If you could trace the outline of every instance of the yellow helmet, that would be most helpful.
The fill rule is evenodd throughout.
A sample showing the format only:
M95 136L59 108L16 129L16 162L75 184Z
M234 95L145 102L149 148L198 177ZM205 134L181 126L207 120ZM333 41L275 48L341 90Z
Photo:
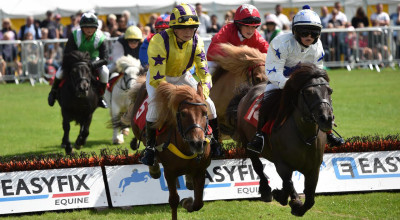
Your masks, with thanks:
M130 26L130 28L129 26L125 32L124 37L124 39L131 39L142 40L142 31L136 26Z
M181 3L182 4L176 6L172 11L172 13L170 17L170 24L169 22L170 27L175 28L187 26L192 26L196 28L200 25L199 18L193 6L189 4Z

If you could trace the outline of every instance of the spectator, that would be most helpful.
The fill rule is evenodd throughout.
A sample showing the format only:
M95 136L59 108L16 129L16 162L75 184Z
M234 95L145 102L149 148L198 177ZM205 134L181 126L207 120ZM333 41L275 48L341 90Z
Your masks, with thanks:
M117 36L116 32L118 31L118 27L117 18L115 14L110 14L107 16L106 27L106 32L108 32L109 33L111 37L113 37Z
M342 55L346 54L345 43L345 37L346 33L344 32L339 32L335 33L332 33L332 44L333 49L335 52L335 61L339 61L342 59ZM331 16L332 14L331 20L330 18L329 23L333 25L333 28L344 28L344 23L342 23L342 20L337 19L338 14L339 14L337 9L333 7L332 11Z
M137 59L139 59L139 53L140 47L142 43L142 33L140 29L136 26L130 26L123 35L119 37L117 41L113 44L113 47L110 59L111 61L109 68L111 72L114 72L115 64L118 59L123 56L131 55L133 57Z
M17 34L15 30L13 29L12 28L12 24L10 19L8 18L3 18L2 23L2 28L1 32L4 37L4 35L5 33L10 31L11 33L8 34L11 36L8 36L9 40L17 40Z
M41 39L41 32L39 27L38 27L34 24L34 20L33 16L28 16L26 20L26 24L22 26L21 26L20 30L18 34L18 39L23 40L25 36L28 32L32 34L32 39L34 40Z
M118 27L116 34L118 36L120 36L124 34L128 27L127 25L127 21L126 21L125 17L122 16L117 19Z
M2 69L1 73L4 75L9 75L13 76L16 75L20 75L22 72L22 66L20 62L18 60L18 49L16 45L14 44L1 44L0 47L0 60L2 64ZM8 31L3 34L3 39L1 39L5 41L12 40L16 40L12 38L15 37L15 33L11 31Z
M155 28L155 22L158 16L157 14L154 14L150 15L149 19L149 23L146 24L146 26L149 26L151 30L151 33L154 33L152 34L156 33Z
M21 56L26 58L25 59L25 63L27 63L23 66L26 68L22 71L29 73L28 74L34 75L32 74L38 74L39 68L39 62L38 64L40 54L40 50L38 44L31 43L25 44L23 52L25 55ZM24 34L23 40L34 40L34 35L30 32L28 32Z
M233 21L233 13L230 11L228 11L225 13L224 20L225 18L224 25L230 23L234 22Z
M56 43L47 43L45 44L44 45L44 53L43 55L45 59L44 69L46 74L52 75L56 75L55 74L60 65L55 59L57 55L57 51L58 45L57 47ZM42 35L42 40L44 40L48 39L48 35L49 31L47 28L43 27L42 29L41 27Z
M326 6L322 6L321 9L321 15L320 17L322 26L324 27L322 28L327 28L329 20L330 20L328 9Z
M340 21L338 18L338 10L335 8L333 8L332 11L331 15L332 15L329 21L328 22L333 24L333 27L336 28L343 28L344 26L344 24L341 19Z
M265 16L266 24L266 29L264 30L265 38L268 43L272 43L271 42L275 37L280 35L284 33L277 26L279 22L278 19L275 14L267 14L266 18Z
M208 32L207 31L211 26L211 20L209 16L203 12L202 4L200 3L198 3L194 6L196 7L195 9L197 14L199 18L200 24L198 30L197 28L197 33L200 35L204 35Z
M79 29L79 19L77 19L76 15L71 15L70 18L70 24L69 24L64 28L64 32L63 37L65 38L69 38L73 32L74 31L78 29Z
M397 11L391 14L390 17L390 18L392 21L393 26L400 26L400 4L398 4L397 7ZM395 59L399 59L400 57L400 44L399 31L394 31L393 34L394 41L397 46L396 48L396 52Z
M56 22L53 19L53 12L51 11L47 11L46 14L46 19L43 20L40 25L40 28L47 28L48 32L48 39L58 39L59 37L59 33L58 31Z
M146 37L152 36L155 34L151 33L151 28L149 26L145 26L139 29L143 30L142 31L143 39L148 38Z
M154 35L150 33L145 39L144 37L144 41L140 48L139 56L141 63L141 65L147 69L148 67L148 57L147 52L150 40L151 40ZM159 16L156 21L155 28L156 28L156 32L159 33L163 31L168 28L169 28L169 25L170 17L163 18L162 16Z
M385 12L383 11L383 7L382 3L378 3L376 6L376 13L372 14L370 18L373 25L374 26L388 26L390 23L390 19L389 15Z
M346 15L341 11L342 9L341 3L339 2L335 2L334 5L334 9L336 9L337 10L336 19L342 21L340 22L344 25L348 20ZM332 15L331 13L329 20L330 18L331 20Z
M131 13L127 10L123 10L122 12L122 16L124 17L127 22L127 26L129 27L137 24L135 22L131 17Z
M218 18L214 13L211 17L211 26L207 29L207 33L219 33L217 32L221 29L221 25L218 22Z
M357 8L356 15L352 18L351 23L353 27L357 28L359 23L361 22L363 23L363 27L368 27L369 25L369 21L367 16L363 8L361 6Z
M280 4L277 4L275 8L275 14L279 21L278 26L279 29L285 30L289 28L290 26L290 22L287 16L282 13L283 8L282 7Z
M65 38L64 33L64 28L65 28L63 24L59 21L61 21L61 16L60 14L56 14L54 17L55 25L56 23L56 28L59 34L59 38Z

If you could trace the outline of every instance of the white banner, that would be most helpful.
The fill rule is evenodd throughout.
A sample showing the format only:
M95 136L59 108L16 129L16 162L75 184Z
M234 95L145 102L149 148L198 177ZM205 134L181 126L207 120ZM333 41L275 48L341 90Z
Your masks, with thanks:
M65 169L43 170L0 173L0 214L8 214L40 211L100 207L108 207L108 204L102 172L100 167L90 167L86 168L71 168Z
M325 154L323 162L321 166L319 180L315 193L337 192L370 191L396 189L400 189L400 151L386 151L384 152L350 153L330 154ZM139 205L168 203L168 199L169 195L166 181L163 175L163 169L161 166L162 176L158 179L152 179L148 172L148 167L143 165L128 165L124 166L114 166L106 167L107 176L111 197L113 207ZM254 198L259 197L258 190L259 183L258 177L254 171L250 159L243 160L237 159L235 160L213 160L206 173L206 183L204 193L204 200L215 200L249 198ZM274 165L265 159L261 159L264 166L264 173L268 176L271 189L282 188L282 182L275 169ZM182 176L178 178L178 191L180 198L193 197L193 191L189 191L185 186L185 178ZM294 172L292 178L295 188L298 193L302 193L304 189L304 176L298 172Z

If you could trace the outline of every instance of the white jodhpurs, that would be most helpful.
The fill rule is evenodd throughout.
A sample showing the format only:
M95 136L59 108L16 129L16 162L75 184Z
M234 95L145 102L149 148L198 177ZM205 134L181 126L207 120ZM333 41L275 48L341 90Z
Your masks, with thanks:
M108 83L109 71L109 70L105 64L97 69L98 72L99 70L99 80L100 82L105 84ZM63 78L63 71L61 66L57 71L55 77L60 80Z
M155 96L156 88L155 88L148 83L150 80L150 76L149 72L147 72L146 81L146 87L148 95L148 110L146 116L146 120L150 122L154 122L157 120L158 116L156 108L156 104L154 100ZM197 85L198 83L189 72L186 72L186 73L179 77L171 77L167 76L166 81L172 84L177 85L188 85L196 89L197 89ZM215 118L217 117L216 110L215 106L213 101L212 101L209 97L205 100L207 105L208 117L210 120Z
M207 61L208 65L208 69L210 74L213 75L216 70L218 66L218 64L216 62L212 61Z

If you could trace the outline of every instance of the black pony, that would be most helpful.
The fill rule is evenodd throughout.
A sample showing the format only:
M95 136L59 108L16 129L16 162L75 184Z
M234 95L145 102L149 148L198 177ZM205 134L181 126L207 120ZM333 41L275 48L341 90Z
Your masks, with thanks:
M75 143L75 148L79 149L84 145L89 134L89 129L94 111L97 107L99 97L96 91L98 82L93 74L96 67L103 65L105 63L97 63L92 65L89 54L87 52L73 51L71 53L64 55L63 62L64 82L59 90L57 97L60 106L63 118L63 122L62 122L64 133L61 146L66 149L65 150L68 155L72 152L72 147L69 138L70 122L73 121L80 125L80 131Z

